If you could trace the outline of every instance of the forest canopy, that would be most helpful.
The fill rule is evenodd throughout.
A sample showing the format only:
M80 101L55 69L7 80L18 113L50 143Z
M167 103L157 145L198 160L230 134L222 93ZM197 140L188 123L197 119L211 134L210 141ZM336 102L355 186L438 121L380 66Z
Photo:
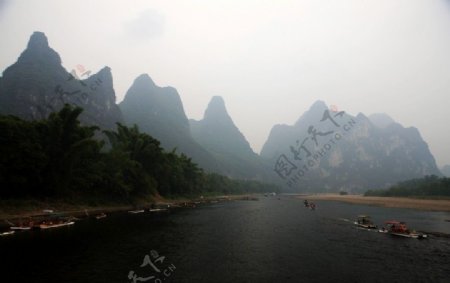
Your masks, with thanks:
M177 196L196 195L204 193L216 193L231 194L278 191L278 186L247 180L235 180L213 173L206 173L186 155L177 153L175 149L167 153L161 146L160 142L149 135L140 132L137 126L129 127L118 123L116 131L100 131L98 127L81 125L77 117L83 112L82 108L66 105L58 112L52 113L47 119L36 121L26 121L16 117L0 115L0 198L66 198L74 196L93 196L113 200L128 200L136 198L159 195L166 196Z
M423 178L413 179L401 182L385 190L370 190L365 193L365 196L384 196L388 197L393 196L400 196L404 197L415 196L450 196L450 178L443 177L441 178L435 175L430 175Z

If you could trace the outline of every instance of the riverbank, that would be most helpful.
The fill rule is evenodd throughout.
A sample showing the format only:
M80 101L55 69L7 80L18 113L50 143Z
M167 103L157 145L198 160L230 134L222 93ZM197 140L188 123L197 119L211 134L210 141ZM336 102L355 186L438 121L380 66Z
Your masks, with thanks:
M53 213L60 215L67 215L75 217L79 217L80 215L93 214L104 212L113 212L117 211L130 210L134 206L130 205L117 203L89 204L70 203L62 200L39 201L37 200L10 200L4 201L3 199L0 203L0 220L5 220L24 219L32 217L39 217L52 214Z
M93 204L81 203L72 203L62 200L51 200L47 201L31 200L0 200L0 220L10 220L43 217L51 215L60 215L74 217L78 217L88 215L95 215L101 213L110 213L123 211L127 211L135 209L147 209L152 206L161 207L181 207L185 206L192 207L199 204L231 200L248 200L256 197L250 194L243 195L223 195L192 198L175 198L171 199L160 197L156 197L149 199L139 201L134 204L121 203L101 202Z
M423 210L436 211L450 211L450 200L419 199L415 198L395 197L375 197L359 195L349 195L327 194L318 194L314 195L307 195L297 197L303 199L313 200L336 201L345 202L355 204L359 204L372 205L386 207L407 208Z

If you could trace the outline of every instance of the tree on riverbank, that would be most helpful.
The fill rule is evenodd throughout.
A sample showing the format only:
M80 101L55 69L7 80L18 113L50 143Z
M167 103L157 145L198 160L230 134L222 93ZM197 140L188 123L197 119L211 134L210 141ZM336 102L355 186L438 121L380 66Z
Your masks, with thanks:
M220 175L206 173L184 154L177 154L175 150L166 153L160 145L159 141L148 135L140 132L137 126L129 127L119 124L116 131L104 131L105 141L98 139L98 128L80 125L78 117L82 112L81 108L67 105L60 111L52 114L46 119L38 121L27 121L11 116L0 116L0 130L2 134L0 138L0 198L65 198L85 196L121 200L128 200L150 196L191 195L205 192L234 193L273 191L279 190L274 185L264 184L254 181L233 180Z
M400 182L386 190L370 190L365 193L365 196L428 196L450 196L450 178L443 177L441 178L432 174L431 176L425 176L424 178L408 180L406 181Z

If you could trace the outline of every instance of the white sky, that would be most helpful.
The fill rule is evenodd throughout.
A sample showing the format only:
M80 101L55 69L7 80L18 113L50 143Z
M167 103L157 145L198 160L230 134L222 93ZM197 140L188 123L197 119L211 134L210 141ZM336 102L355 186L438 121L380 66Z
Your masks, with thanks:
M0 0L0 72L13 63L24 49L33 30L45 32L51 47L60 54L65 68L69 71L79 64L95 73L105 65L112 68L117 101L120 102L135 78L142 73L148 73L159 86L174 86L180 94L187 116L194 119L201 119L211 96L218 95L223 97L230 115L256 152L260 150L274 124L293 124L314 101L320 99L354 115L361 112L367 115L379 112L387 113L403 126L416 126L428 144L439 165L450 164L450 133L448 123L450 100L450 0L306 0L302 1L274 0L270 1L228 0L97 1L93 0L63 1L59 0Z

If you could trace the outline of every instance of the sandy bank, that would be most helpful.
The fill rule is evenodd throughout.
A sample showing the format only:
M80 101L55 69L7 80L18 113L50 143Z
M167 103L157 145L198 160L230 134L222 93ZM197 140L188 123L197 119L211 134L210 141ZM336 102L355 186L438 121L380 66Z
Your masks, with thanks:
M450 200L442 200L420 199L411 198L395 197L374 197L359 195L349 195L327 194L319 194L315 195L310 195L298 197L302 199L315 200L338 201L356 204L374 205L379 206L388 207L392 207L407 208L424 210L439 211L450 211Z

